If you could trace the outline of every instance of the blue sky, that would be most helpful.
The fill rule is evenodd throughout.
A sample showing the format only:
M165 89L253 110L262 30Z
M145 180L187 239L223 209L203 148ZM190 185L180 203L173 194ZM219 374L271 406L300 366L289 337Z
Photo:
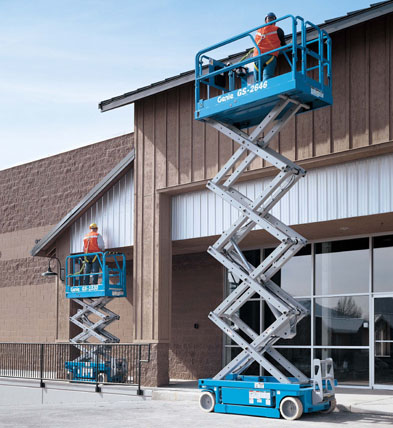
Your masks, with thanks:
M104 113L98 111L98 102L194 68L194 55L200 49L262 24L266 12L273 11L279 16L289 14L300 15L317 24L350 11L370 6L370 0L323 1L319 0L292 1L294 0L242 2L230 0L200 1L160 0L0 0L0 170L86 145L133 131L133 108L129 106Z

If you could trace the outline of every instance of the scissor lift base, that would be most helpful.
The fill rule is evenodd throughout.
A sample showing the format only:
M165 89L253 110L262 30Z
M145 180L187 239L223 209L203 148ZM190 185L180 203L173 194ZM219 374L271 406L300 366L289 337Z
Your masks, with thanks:
M280 418L282 415L280 411L280 405L286 397L291 397L299 399L302 405L302 413L323 412L328 412L334 409L335 405L334 393L329 397L325 397L324 401L313 405L313 393L314 389L312 383L304 384L299 384L295 378L290 379L295 383L287 384L283 384L277 381L274 377L268 376L263 377L255 376L239 376L233 375L233 380L229 374L225 380L205 379L199 380L199 388L204 392L209 392L213 394L215 402L214 407L211 411L218 413L225 413L276 418Z

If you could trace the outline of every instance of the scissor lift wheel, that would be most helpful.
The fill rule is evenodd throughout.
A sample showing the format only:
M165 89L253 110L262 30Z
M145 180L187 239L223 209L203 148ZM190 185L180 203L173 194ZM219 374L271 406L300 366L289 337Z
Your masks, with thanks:
M281 401L280 406L280 412L283 418L287 420L294 420L298 419L302 416L303 412L303 406L301 400L296 397L286 397Z
M333 412L337 405L337 402L335 398L332 398L330 401L330 405L328 409L320 411L322 412L320 413L328 414L332 412Z
M199 403L201 409L206 412L211 412L214 410L215 404L215 395L212 393L208 391L204 391L200 396Z

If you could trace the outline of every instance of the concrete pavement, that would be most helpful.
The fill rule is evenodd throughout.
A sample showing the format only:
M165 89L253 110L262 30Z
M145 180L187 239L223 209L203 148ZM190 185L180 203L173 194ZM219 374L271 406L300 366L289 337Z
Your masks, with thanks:
M134 397L125 401L110 403L106 402L98 404L87 403L74 405L67 404L63 405L9 406L0 406L0 428L90 428L184 428L240 428L299 427L320 428L335 427L339 424L350 427L363 428L376 426L383 428L393 426L393 417L385 415L376 415L346 412L338 410L328 415L316 414L303 415L300 420L292 422L281 419L272 419L244 416L209 413L205 413L199 410L198 403L183 401L144 400Z
M195 382L174 382L169 387L145 389L145 396L141 397L134 394L120 394L116 389L105 387L106 392L98 394L86 386L78 385L83 391L76 390L74 385L68 385L68 389L73 388L59 397L50 389L44 391L44 395L54 395L50 401L48 397L42 402L18 400L28 390L33 389L26 386L19 386L13 395L6 399L6 388L0 396L0 428L80 428L154 427L165 428L222 427L229 428L278 427L294 424L299 427L328 427L340 424L353 427L356 423L357 428L381 426L393 427L393 391L376 391L353 389L339 389L336 395L338 407L332 414L305 414L300 420L291 422L280 419L271 419L245 416L205 413L200 410L198 403L199 393Z

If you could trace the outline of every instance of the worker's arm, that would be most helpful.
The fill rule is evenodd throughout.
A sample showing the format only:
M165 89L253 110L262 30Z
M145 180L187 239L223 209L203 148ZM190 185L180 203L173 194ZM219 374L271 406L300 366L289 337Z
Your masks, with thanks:
M285 40L285 36L283 31L280 27L279 29L278 27L277 34L280 40L281 44L281 46L285 46L286 45Z

